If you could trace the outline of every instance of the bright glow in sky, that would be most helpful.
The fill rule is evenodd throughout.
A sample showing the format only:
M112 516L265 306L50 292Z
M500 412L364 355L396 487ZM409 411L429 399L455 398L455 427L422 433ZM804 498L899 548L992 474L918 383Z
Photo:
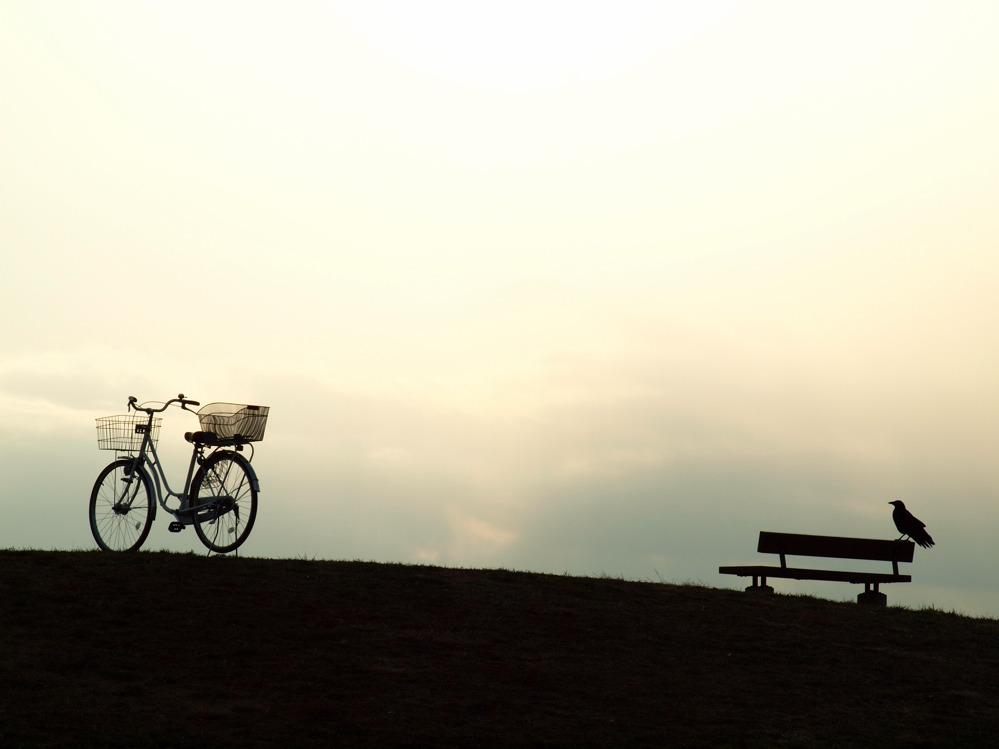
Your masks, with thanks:
M999 593L991 574L999 485L992 463L997 441L999 223L994 184L999 168L999 11L994 3L600 2L172 2L56 1L0 5L0 471L0 547L92 548L85 508L93 480L110 455L97 452L93 417L122 412L127 396L256 402L272 406L267 435L254 460L262 481L261 510L245 554L439 563L739 585L716 567L753 559L760 529L894 538L888 501L901 498L929 527L937 548L917 552L912 585L889 588L890 600L999 616ZM169 413L160 441L171 479L179 483L190 416ZM193 532L171 536L161 514L146 548L200 549ZM852 599L850 586L787 583L783 588Z

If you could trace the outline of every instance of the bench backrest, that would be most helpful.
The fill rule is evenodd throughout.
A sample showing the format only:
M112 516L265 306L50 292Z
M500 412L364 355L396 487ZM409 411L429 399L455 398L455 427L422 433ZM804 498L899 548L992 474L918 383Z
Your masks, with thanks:
M903 541L821 536L761 531L759 537L758 552L779 554L781 558L781 566L786 567L785 555L813 556L852 559L866 559L892 562L897 574L897 562L912 562L915 544L911 541Z

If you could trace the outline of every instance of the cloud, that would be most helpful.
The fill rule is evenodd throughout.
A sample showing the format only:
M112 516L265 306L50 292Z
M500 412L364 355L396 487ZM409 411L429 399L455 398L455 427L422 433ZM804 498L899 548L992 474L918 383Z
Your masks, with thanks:
M918 563L919 578L932 585L988 589L989 529L998 525L991 501L999 487L990 470L988 436L991 425L972 391L924 401L918 387L897 388L880 372L865 373L863 364L753 347L737 337L673 335L672 344L641 349L624 345L616 354L563 354L540 361L533 371L476 384L480 396L451 402L443 392L376 386L366 389L280 371L243 373L257 401L272 408L266 438L255 450L254 463L261 481L259 522L244 552L266 556L351 558L625 576L634 579L696 580L736 588L739 582L718 577L718 565L754 561L756 533L762 529L893 538L888 500L902 497L930 526L944 554L922 554ZM7 419L0 447L5 465L14 465L3 502L7 545L86 547L90 542L84 508L93 479L109 455L95 453L92 414L75 404L114 405L135 385L122 382L158 360L154 356L115 370L117 351L100 349L83 353L26 357L5 362L0 377ZM188 455L181 433L192 426L193 416L169 412L160 441L169 479L178 484ZM192 536L170 533L154 527L149 548L198 548ZM226 378L217 374L213 386L224 392ZM55 469L58 482L37 480ZM27 509L45 506L47 520ZM21 428L33 422L47 425L44 430Z
M719 564L754 560L756 533L763 529L875 537L893 537L888 500L900 497L919 506L927 517L947 515L970 525L996 485L979 456L965 456L966 473L956 475L946 437L961 427L965 409L930 414L939 434L913 429L927 413L919 398L893 397L876 376L839 378L845 369L810 368L800 361L772 362L762 375L754 354L732 345L695 357L690 351L606 359L562 357L534 379L516 378L476 410L410 394L358 393L314 381L274 382L283 426L263 448L277 489L298 482L297 498L331 528L329 544L309 529L319 547L349 556L625 576L640 579L697 579L724 585L715 572ZM299 449L286 454L284 440L293 440ZM311 475L310 466L322 466L321 479Z

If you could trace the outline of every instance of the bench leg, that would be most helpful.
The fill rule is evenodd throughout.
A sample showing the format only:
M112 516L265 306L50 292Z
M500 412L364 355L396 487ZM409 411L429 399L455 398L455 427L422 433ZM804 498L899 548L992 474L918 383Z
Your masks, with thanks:
M865 583L865 591L858 595L858 603L866 605L883 606L887 606L887 596L879 591L879 583L874 583L874 589L871 590L871 583Z
M761 577L754 574L753 579L753 585L744 589L746 592L760 594L765 594L769 595L774 593L774 589L766 584L766 576Z

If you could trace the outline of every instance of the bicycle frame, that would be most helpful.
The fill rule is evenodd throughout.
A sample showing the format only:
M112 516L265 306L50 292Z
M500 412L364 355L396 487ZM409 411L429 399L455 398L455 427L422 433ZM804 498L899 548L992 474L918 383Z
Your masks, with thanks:
M151 477L156 503L180 522L187 524L181 516L181 512L187 512L188 496L196 465L203 459L204 445L194 445L185 481L181 492L176 492L171 488L151 437L153 413L149 413L142 444L137 454L132 457L132 465L129 472L133 476L138 468L143 468L148 465L150 469L145 472ZM166 501L170 496L179 499L180 505L176 511L169 508ZM152 518L155 519L155 504Z
M152 424L155 413L165 410L166 406L159 411L142 409L147 411L147 420L140 449L134 456L123 456L127 459L131 458L132 464L128 471L129 481L126 485L125 495L128 496L131 482L140 471L151 477L155 500L151 519L155 521L156 503L179 523L186 526L192 524L194 513L210 506L211 502L189 507L189 493L196 468L205 461L206 444L194 443L182 492L177 492L172 489L167 478L152 438ZM254 470L246 460L245 467L254 490L259 492L259 484ZM178 499L181 505L174 511L167 504L167 500L171 497ZM146 464L152 469L147 471ZM211 445L213 450L218 448ZM127 503L131 504L132 498Z

